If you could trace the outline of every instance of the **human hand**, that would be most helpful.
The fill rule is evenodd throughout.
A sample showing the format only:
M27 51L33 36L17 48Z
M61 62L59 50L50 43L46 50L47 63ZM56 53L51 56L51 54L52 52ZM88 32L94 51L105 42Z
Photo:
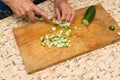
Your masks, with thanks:
M64 20L71 23L73 22L75 13L71 6L68 4L66 0L55 0L54 4L55 8L55 12L57 16L58 20Z
M9 6L13 12L17 14L18 16L23 17L27 17L31 19L32 21L35 20L36 16L35 18L34 12L38 13L39 14L45 18L48 19L50 19L50 17L39 7L34 4L33 4L32 0L2 0L5 4Z

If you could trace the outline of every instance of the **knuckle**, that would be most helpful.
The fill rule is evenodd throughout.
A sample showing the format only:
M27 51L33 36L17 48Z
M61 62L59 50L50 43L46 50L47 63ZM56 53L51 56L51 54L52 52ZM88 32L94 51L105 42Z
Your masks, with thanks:
M66 20L68 23L70 21L70 17L69 16Z
M66 19L67 22L69 22L69 19Z
M75 13L76 12L72 11L72 14L75 15Z
M65 18L66 17L62 16L61 20L65 20Z
M67 15L69 13L65 12L64 15Z
M21 12L21 16L25 16L27 14L25 12Z
M35 17L30 17L29 16L30 20L34 21L35 19Z
M34 5L33 4L29 4L29 7L33 7Z
M69 11L68 14L71 15L72 15L72 11Z
M27 7L25 10L26 13L32 10L32 7Z
M27 7L25 10L26 13L30 11L29 7L28 9Z

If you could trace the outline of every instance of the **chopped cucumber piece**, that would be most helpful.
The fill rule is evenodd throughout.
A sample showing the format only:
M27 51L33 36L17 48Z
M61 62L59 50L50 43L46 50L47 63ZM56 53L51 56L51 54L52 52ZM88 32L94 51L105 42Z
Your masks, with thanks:
M72 46L68 43L67 42L65 46L67 47L69 47Z
M70 23L67 22L63 25L66 26L70 26Z
M56 46L58 43L59 42L55 41L52 43Z
M56 24L61 24L61 21L56 20Z
M76 25L74 28L75 29L77 29Z
M55 34L52 34L50 37L50 39L54 38L55 36Z
M64 21L60 21L54 18L53 19L52 21L54 21L52 22L58 25L62 28L68 28L70 25L70 23Z
M52 33L55 31L56 31L56 27L52 27L49 32Z
M50 44L49 43L48 48L51 48L53 44L51 41Z
M65 22L58 25L62 28L69 28L70 24L71 23Z
M57 45L58 48L62 47L64 47L60 44Z
M46 37L46 39L49 39L50 38L47 34Z
M46 39L48 40L45 40L45 44L48 45L50 44L50 40Z
M43 42L40 43L42 44L40 45L45 46L45 43Z
M63 32L63 30L60 30L59 33L60 36Z
M62 42L65 42L63 43L68 42L68 39L67 38L63 39Z
M65 34L67 36L72 36L72 31L69 29L68 29Z
M56 27L52 27L51 30L55 31L56 29Z
M119 32L118 30L117 35L120 36L120 31Z
M52 19L53 23L57 24L61 24L63 22L58 20L54 18Z
M52 20L53 23L56 23L56 19L54 17Z
M40 39L41 42L44 42L44 38L42 36Z
M59 24L59 26L63 28L64 26L64 24Z
M109 26L109 30L115 31L113 30L115 30L115 27L113 26Z

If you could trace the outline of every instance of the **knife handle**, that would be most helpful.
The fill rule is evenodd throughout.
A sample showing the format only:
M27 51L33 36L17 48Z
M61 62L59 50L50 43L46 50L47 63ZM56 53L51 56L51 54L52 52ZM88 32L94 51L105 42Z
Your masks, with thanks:
M42 16L36 12L34 12L34 15L39 18L43 17Z

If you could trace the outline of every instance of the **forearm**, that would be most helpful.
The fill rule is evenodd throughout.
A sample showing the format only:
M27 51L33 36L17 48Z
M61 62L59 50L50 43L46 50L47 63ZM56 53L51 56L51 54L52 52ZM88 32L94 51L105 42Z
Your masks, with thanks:
M53 0L58 3L63 2L67 2L67 0Z
M34 4L33 4L32 0L2 0L6 5L10 7L11 10L19 16L22 17L27 17L31 19L31 20L35 20L36 18L34 14L34 12L35 12L43 16L44 18L49 19L50 19L50 18L47 13L43 12L45 11L43 10L39 7Z
M6 4L11 0L0 0Z

